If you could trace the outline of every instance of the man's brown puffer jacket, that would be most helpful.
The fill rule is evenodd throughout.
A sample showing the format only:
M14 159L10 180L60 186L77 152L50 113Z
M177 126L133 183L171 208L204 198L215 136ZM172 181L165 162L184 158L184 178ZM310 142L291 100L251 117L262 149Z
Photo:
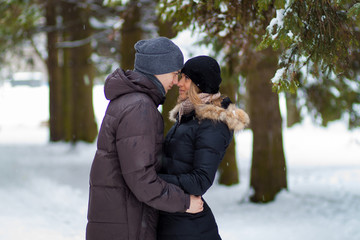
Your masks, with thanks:
M163 96L152 81L140 73L118 69L109 76L105 83L105 96L110 101L101 126L98 138L97 149L90 172L90 190L88 214L88 220L86 235L86 240L155 240L158 212L154 208L169 212L185 212L190 203L190 197L179 188L174 185L167 183L158 177L156 171L159 170L162 151L163 133L163 119L157 108L163 100Z

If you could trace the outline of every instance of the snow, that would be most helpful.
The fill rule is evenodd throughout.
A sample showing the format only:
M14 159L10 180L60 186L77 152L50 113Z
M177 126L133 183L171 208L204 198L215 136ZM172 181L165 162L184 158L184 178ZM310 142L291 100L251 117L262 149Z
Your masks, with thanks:
M290 29L289 32L287 34L288 37L292 39L294 35Z
M269 25L267 28L267 30L271 36L273 40L277 37L279 30L283 28L285 12L285 9L277 9L276 12L276 17L271 20ZM276 27L276 33L274 34L272 34L274 27Z
M222 238L226 240L237 240L241 239L254 240L264 239L273 240L283 239L292 240L314 239L339 240L360 240L360 137L359 130L348 132L342 121L330 124L328 128L316 127L308 119L303 123L289 129L283 129L284 145L287 162L289 191L284 191L279 194L274 202L267 204L255 204L248 201L250 169L252 133L246 130L236 135L238 163L240 167L241 183L230 188L216 184L205 194L205 198L211 207L217 220ZM80 143L73 146L63 143L49 143L47 126L48 114L48 86L32 88L23 86L15 88L6 83L0 90L0 239L13 240L23 239L34 240L84 240L88 198L88 179L90 166L96 148L95 144ZM94 107L99 124L108 104L103 95L102 85L94 86Z
M180 32L174 39L170 39L177 45L180 46L184 56L184 62L193 57L200 55L209 55L211 54L211 50L207 46L201 45L198 44L198 40L203 38L205 35L205 33L202 33L197 30L193 32L185 30L187 31L185 31ZM221 59L221 56L218 58Z
M271 82L276 84L280 82L280 80L283 76L285 71L286 71L286 69L284 66L283 68L277 69L277 70L274 76L271 80Z

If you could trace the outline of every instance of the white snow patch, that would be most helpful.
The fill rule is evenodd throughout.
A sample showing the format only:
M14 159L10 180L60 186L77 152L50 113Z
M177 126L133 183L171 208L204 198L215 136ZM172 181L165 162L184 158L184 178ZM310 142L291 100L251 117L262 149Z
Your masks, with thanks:
M271 80L272 83L276 83L280 82L280 80L284 73L286 69L284 66L283 68L277 69L277 70L274 76Z
M279 9L277 10L276 11L276 17L271 20L269 26L268 24L267 31L271 34L273 41L276 38L280 29L283 28L283 23L284 25L283 18L284 20L285 9ZM274 29L275 26L276 27L276 31L273 35L272 33Z

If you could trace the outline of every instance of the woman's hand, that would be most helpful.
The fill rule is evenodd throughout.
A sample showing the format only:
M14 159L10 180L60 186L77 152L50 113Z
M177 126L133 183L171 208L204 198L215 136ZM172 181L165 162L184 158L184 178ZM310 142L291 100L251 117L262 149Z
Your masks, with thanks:
M190 205L189 209L186 210L187 213L198 213L202 211L203 211L203 199L202 201L201 196L198 196L190 195Z

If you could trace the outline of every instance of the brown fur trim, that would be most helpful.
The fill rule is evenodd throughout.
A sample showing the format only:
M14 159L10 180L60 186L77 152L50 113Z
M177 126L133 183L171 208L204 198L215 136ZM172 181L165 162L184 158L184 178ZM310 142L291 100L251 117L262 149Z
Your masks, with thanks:
M241 130L245 128L250 122L248 114L243 110L236 107L235 104L230 104L227 109L211 104L203 104L195 107L196 116L199 120L208 119L216 121L221 121L225 123L230 129L236 132ZM173 110L170 111L170 121L176 121L176 116L179 110L179 105L176 105Z

